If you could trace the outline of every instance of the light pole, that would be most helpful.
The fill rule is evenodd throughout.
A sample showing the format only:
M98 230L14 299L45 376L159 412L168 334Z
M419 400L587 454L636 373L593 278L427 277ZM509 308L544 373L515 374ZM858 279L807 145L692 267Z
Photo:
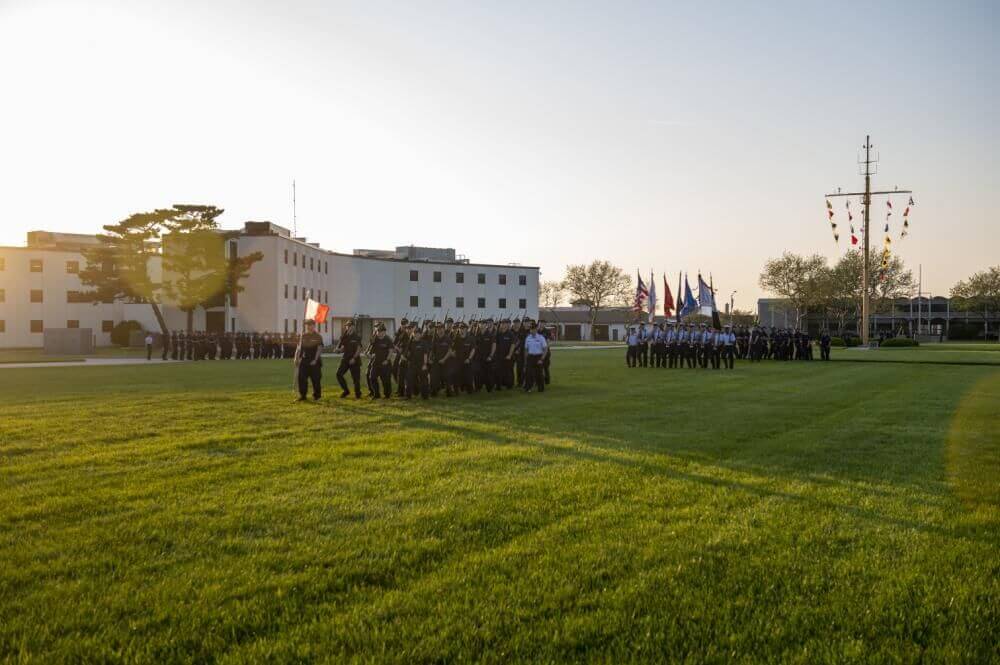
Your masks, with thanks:
M731 294L730 299L730 325L732 325L734 321L734 297L737 292L735 289Z

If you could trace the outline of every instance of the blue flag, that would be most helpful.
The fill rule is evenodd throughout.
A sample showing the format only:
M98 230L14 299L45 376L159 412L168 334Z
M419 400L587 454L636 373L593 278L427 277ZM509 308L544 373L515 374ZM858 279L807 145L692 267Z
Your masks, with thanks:
M698 311L698 303L694 297L687 279L685 275L683 305L680 311L680 316L683 317Z

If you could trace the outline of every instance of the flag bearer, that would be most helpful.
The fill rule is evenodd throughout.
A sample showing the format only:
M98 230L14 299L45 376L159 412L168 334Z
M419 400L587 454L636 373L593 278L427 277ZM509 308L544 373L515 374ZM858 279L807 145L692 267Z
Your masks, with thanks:
M639 340L639 358L642 367L647 367L649 359L650 333L646 328L644 324L640 323L638 332Z
M304 324L304 331L301 336L295 355L294 363L297 368L297 384L299 395L298 401L305 401L310 381L313 389L313 398L316 402L321 399L322 338L315 330L315 321L307 320Z

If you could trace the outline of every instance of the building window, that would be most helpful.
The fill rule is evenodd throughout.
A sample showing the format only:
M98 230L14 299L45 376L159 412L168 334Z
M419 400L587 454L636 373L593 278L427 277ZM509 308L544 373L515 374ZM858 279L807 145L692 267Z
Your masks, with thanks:
M298 286L296 285L294 286L293 287L293 299L297 300L298 298Z
M498 284L501 285L506 285L507 283L507 276L508 275L500 273L502 274L498 274Z
M69 320L67 321L67 325L66 327L70 329L78 329L79 327L79 320Z
M419 272L416 270L410 270L409 273L409 280L412 282L417 282L419 278Z
M288 294L289 290L287 282L284 286L284 298L287 299L288 299Z
M0 333L5 333L5 320L0 320Z
M37 273L43 272L43 261L40 259L31 259L29 265L30 272Z
M231 326L230 331L235 333L236 329L236 321L235 317L231 317Z
M526 310L527 309L526 300L527 299L521 298L518 302L518 308L522 310Z
M73 291L71 290L66 292L66 299L67 303L84 303L91 302L84 294L78 291Z
M43 320L30 320L30 332L35 334L43 332Z
M284 252L284 262L287 266L288 262L288 256L289 254L287 249L285 249Z
M66 261L66 272L69 274L79 274L79 261Z
M465 307L464 306L464 297L456 297L455 306L460 309Z
M114 327L114 323L113 320L102 320L102 333L111 333Z
M309 257L309 268L310 270L314 270L314 261L313 257Z
M442 273L439 271L434 271L433 274L433 282L438 283L442 282Z
M0 289L0 303L4 303L5 301L5 289Z
M43 303L43 290L30 290L30 303Z
M526 286L527 282L526 275L522 275L524 274L518 276L518 282L519 286Z
M420 306L419 305L419 300L418 296L412 295L409 300L409 304L411 308Z
M328 274L328 262L326 261L324 261L324 274Z
M480 284L485 284L486 282L486 274L484 273L478 273L477 278L477 283Z
M442 307L442 301L440 296L434 296L433 299L433 307L438 308Z
M464 272L457 272L455 276L456 278L456 283L459 284L464 284Z
M480 309L484 309L486 306L486 299L483 297L481 297L477 299L477 307Z
M288 320L286 317L284 320L284 333L287 334L288 332Z
M297 267L298 265L298 256L297 252L293 252L293 266Z
M507 307L507 303L506 298L499 298L498 301L498 306L501 310L505 310Z
M293 327L293 333L297 333L297 319L293 319L292 321Z

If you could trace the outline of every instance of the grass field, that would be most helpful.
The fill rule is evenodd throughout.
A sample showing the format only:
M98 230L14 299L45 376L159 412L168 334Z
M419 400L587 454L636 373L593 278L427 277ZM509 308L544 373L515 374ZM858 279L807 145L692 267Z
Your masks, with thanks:
M459 661L591 661L987 662L1000 660L1000 433L1000 366L866 362L739 364L734 372L627 370L618 349L556 351L550 392L389 403L331 399L319 404L292 405L290 365L277 361L0 370L0 661Z

